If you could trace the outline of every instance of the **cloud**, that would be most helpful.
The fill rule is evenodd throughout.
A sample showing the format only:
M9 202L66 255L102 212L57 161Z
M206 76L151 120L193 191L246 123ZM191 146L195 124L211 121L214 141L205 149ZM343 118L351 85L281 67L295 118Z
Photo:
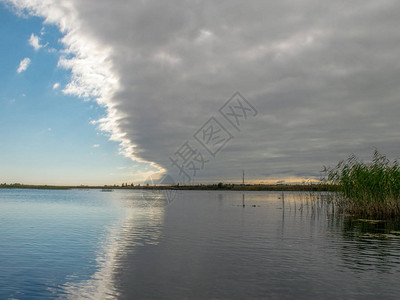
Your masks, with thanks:
M40 38L37 36L33 34L31 34L29 41L29 43L35 50L36 51L40 49L40 48L44 46L40 44Z
M107 110L107 115L96 122L99 129L108 132L111 140L120 142L121 153L134 160L151 162L156 168L176 171L168 158L213 115L218 116L218 109L236 91L240 91L257 109L259 114L244 125L240 132L230 127L234 138L197 178L206 180L227 180L240 178L242 169L246 169L247 178L285 178L318 176L323 164L333 164L352 152L364 157L372 152L373 145L390 156L398 156L400 141L398 112L400 108L398 78L400 78L400 39L398 14L400 10L400 3L393 0L374 1L368 0L362 3L308 0L295 2L287 0L273 2L265 1L205 1L185 3L180 1L89 1L67 0L61 4L56 1L10 1L31 14L45 18L45 22L58 25L64 36L65 56L60 59L59 66L71 70L72 79L63 92L89 99L94 99Z
M55 90L59 88L60 84L61 83L57 82L55 84L54 82L52 89Z
M95 144L91 147L96 148L100 147L100 145L99 144Z
M17 73L20 73L26 71L26 70L30 64L31 61L30 58L27 57L25 58L24 59L20 61L19 67L17 69Z

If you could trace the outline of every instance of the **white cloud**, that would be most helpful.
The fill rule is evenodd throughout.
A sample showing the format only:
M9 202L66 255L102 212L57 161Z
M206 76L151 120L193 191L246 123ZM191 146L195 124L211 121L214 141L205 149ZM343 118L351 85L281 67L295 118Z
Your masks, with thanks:
M91 147L96 148L100 147L100 145L99 144L95 144Z
M40 38L32 33L29 40L29 44L37 51L38 50L42 47L44 46L40 44Z
M58 88L59 88L60 84L61 83L58 82L54 83L52 89L55 90Z
M30 58L25 58L22 60L21 61L17 70L17 73L20 73L26 71L26 70L30 64L31 61Z

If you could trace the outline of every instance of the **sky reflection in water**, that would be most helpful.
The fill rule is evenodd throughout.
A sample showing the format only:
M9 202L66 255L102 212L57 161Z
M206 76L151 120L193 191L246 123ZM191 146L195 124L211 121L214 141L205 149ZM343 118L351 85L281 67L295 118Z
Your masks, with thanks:
M249 192L181 191L169 206L163 206L162 194L142 195L142 191L115 191L111 194L93 190L56 191L0 190L0 266L0 298L24 299L33 297L48 298L60 297L65 298L111 299L124 298L241 298L245 297L300 298L318 297L331 298L343 297L364 298L379 295L392 298L400 295L395 275L400 269L400 224L351 219L337 214L320 201L314 202L305 194L285 193L283 199L281 193ZM245 207L241 204L245 194ZM157 200L154 206L151 197Z

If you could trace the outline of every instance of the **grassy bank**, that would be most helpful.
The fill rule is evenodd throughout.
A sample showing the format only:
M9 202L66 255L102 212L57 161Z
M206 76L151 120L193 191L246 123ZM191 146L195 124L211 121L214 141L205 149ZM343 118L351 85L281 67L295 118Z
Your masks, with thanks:
M15 184L2 184L1 186L0 184L0 189L37 189L56 190L67 190L72 188L74 187L66 186L62 186L44 185L33 185Z
M363 162L353 155L333 168L326 169L328 182L337 188L338 193L335 199L338 208L344 212L362 217L375 218L400 218L400 167L398 161L391 161L377 151L375 151L370 163Z
M0 185L0 189L4 188L11 189L45 189L56 190L79 189L109 189L114 190L118 189L145 190L163 190L167 189L182 190L215 190L228 191L226 190L235 191L305 191L309 192L324 191L329 191L335 188L331 185L311 184L291 185L287 184L265 185L264 184L250 185L224 184L220 183L218 184L188 185L172 186L156 186L152 185L146 186L147 185L138 186L140 185L132 186L62 186L40 185L32 185L16 184Z

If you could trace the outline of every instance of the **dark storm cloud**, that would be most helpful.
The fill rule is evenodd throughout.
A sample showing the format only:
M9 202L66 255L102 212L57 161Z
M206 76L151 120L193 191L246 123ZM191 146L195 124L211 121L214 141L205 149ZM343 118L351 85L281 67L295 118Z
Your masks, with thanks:
M108 56L119 79L119 89L108 101L123 117L112 123L135 148L135 156L173 171L168 157L213 115L218 115L218 110L235 91L241 92L258 110L258 116L247 121L240 133L233 131L234 138L203 171L198 179L238 179L243 168L255 179L263 179L269 176L302 177L318 176L324 164L333 164L353 152L363 157L371 153L374 147L391 156L397 156L400 144L399 123L400 36L399 25L400 2L396 1L156 1L71 1L73 14L81 25L76 30L83 36L90 36L101 45L105 45L111 49Z

